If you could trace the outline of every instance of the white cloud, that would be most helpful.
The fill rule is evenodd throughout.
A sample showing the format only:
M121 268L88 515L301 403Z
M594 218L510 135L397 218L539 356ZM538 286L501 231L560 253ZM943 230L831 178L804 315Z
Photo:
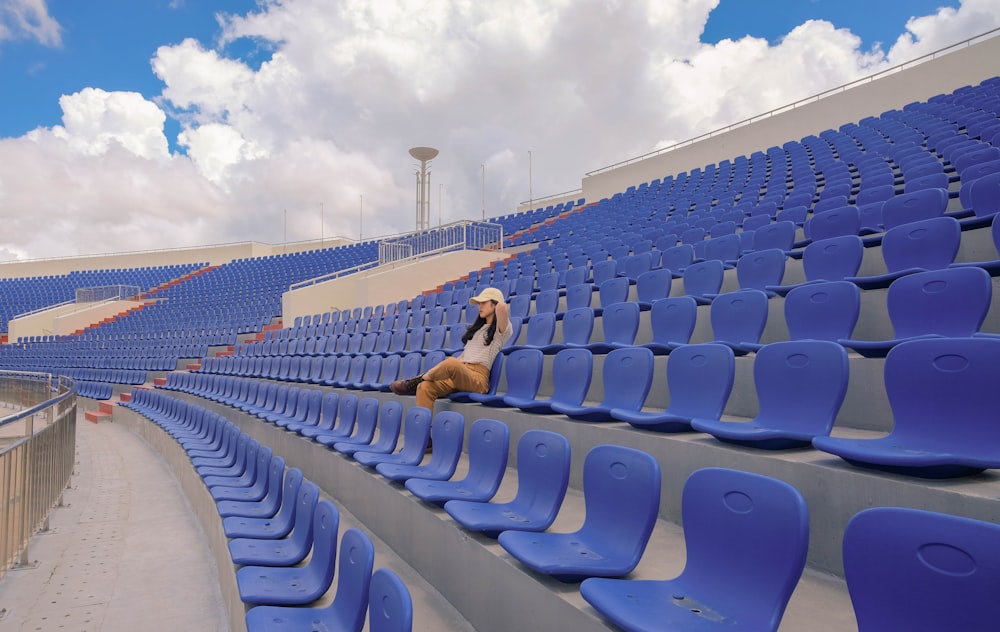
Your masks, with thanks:
M60 46L62 29L58 22L49 15L48 8L45 0L4 0L0 5L0 41L20 39L33 39L44 45L53 46Z
M65 255L68 244L91 252L246 240L281 242L287 210L289 241L320 237L321 213L324 234L357 235L360 196L364 195L365 235L409 230L413 223L414 165L406 149L425 144L442 150L432 164L431 213L436 220L439 194L446 200L442 221L481 216L483 163L486 167L487 214L506 214L528 197L528 150L533 154L533 197L577 188L585 171L651 150L659 143L689 138L852 80L996 25L1000 9L988 0L966 0L960 8L912 19L889 52L862 49L860 38L825 21L809 21L791 30L775 46L752 36L705 45L698 38L718 0L511 0L503 4L464 0L261 0L256 11L240 16L219 16L222 30L216 50L191 39L158 48L150 66L165 86L153 103L139 95L87 89L63 99L64 125L0 142L0 215L6 223L0 254ZM230 57L229 44L250 38L267 57L263 64ZM164 116L180 121L182 155L168 155L164 134ZM54 218L43 235L33 223L6 216L31 209Z

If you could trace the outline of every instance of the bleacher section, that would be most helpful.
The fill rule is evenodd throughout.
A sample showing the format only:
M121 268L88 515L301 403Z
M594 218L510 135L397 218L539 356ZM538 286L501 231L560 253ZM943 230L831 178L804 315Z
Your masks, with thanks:
M1000 77L791 142L638 185L595 203L567 203L496 219L515 254L406 301L306 315L281 314L280 294L296 281L374 263L378 243L291 255L234 261L147 294L160 302L76 336L0 346L0 367L63 373L89 384L146 382L141 371L159 371L156 391L138 387L128 407L157 422L195 458L213 456L262 501L281 487L259 476L274 462L333 497L325 519L345 509L429 582L477 629L661 629L665 621L704 628L741 622L753 629L847 630L860 621L903 621L955 609L963 613L961 630L995 626L996 553L979 552L961 530L972 531L998 551L1000 438L994 385L1000 376ZM429 416L388 390L391 380L412 377L462 348L460 337L475 316L467 299L490 285L509 297L515 334L493 367L490 393L451 395ZM905 529L899 552L882 563L907 568L912 556L952 600L943 604L928 595L860 607L873 587L853 543L871 537L880 506L922 510L900 517L937 527ZM263 564L231 541L219 561L233 617L255 604L290 604L250 595L244 563ZM406 479L458 480L471 479L445 492ZM547 502L517 502L521 487L538 486ZM489 427L505 447L503 460L480 434ZM324 575L300 606L326 593L331 581ZM200 357L197 369L175 370L180 358ZM724 539L726 555L712 555L710 537ZM251 630L274 622L248 611ZM903 570L885 580L910 586ZM256 465L248 449L272 459ZM489 501L511 505L478 512ZM955 590L947 575L969 582ZM659 581L626 585L619 578Z

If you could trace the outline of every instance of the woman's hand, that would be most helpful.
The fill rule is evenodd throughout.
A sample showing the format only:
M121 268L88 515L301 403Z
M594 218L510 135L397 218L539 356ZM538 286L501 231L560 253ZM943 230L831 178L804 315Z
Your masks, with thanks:
M497 331L502 332L508 331L510 314L509 305L505 302L502 301L497 303L495 309L495 315L497 326Z

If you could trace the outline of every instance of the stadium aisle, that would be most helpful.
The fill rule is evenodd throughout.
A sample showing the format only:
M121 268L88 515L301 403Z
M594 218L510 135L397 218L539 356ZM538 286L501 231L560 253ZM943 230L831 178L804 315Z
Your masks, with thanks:
M107 421L96 425L84 420L82 407L78 408L76 464L70 487L64 494L65 507L56 507L50 515L51 533L35 536L29 544L29 559L38 565L33 569L9 571L0 581L0 630L43 632L59 630L117 632L122 631L227 630L228 626L214 563L190 507L165 463L145 443L122 426Z

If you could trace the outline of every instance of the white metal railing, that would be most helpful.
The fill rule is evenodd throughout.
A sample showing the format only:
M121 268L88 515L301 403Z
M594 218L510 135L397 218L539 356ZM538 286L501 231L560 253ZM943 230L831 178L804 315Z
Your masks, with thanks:
M0 494L0 577L11 567L29 568L33 565L28 555L28 543L34 532L48 529L48 516L52 507L61 503L62 494L69 482L75 458L76 410L75 388L72 380L62 376L54 383L50 374L0 371L0 400L22 410L0 419Z
M382 240L379 245L379 264L383 265L426 255L457 250L502 250L503 230L501 225L490 222L470 220L462 220L435 228L409 233L399 236Z
M118 285L99 286L80 288L76 288L76 303L92 303L117 300L137 300L141 292L139 286L129 285Z
M884 76L897 73L907 68L918 65L954 51L991 38L1000 35L1000 27L897 65L780 107L689 139L585 173L586 178L607 172L648 158L666 153L733 130L753 123L817 101L823 98L837 94L866 83L870 83Z

